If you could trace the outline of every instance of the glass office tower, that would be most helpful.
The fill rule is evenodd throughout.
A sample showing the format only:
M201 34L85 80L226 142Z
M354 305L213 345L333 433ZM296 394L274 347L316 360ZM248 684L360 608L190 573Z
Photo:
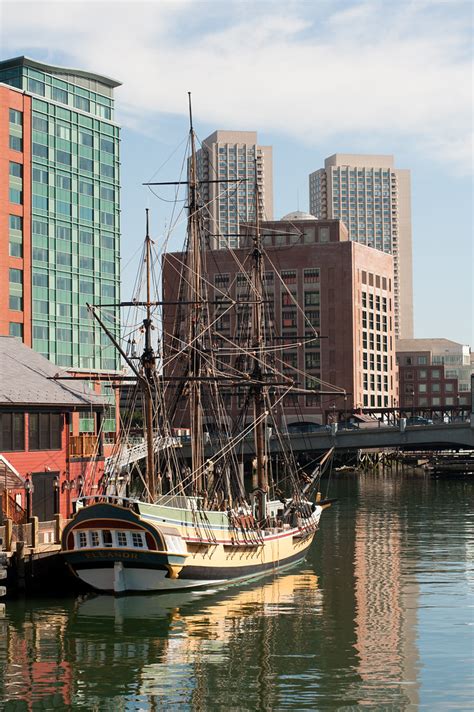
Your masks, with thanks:
M8 181L8 202L0 215L0 239L8 257L9 298L0 295L1 332L20 337L35 350L60 366L94 370L115 370L119 368L119 358L108 337L88 313L86 303L113 303L119 300L120 265L119 160L120 127L114 122L113 91L120 83L93 73L49 65L22 57L0 62L0 129L4 126L8 140L0 151L7 158L8 176L0 176L0 185ZM111 307L106 310L106 324L115 337L120 337L119 309Z

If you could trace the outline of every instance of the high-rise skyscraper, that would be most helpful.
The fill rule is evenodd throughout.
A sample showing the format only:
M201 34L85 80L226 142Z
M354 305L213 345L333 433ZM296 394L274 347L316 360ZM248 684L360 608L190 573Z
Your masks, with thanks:
M217 130L203 141L202 148L197 151L197 164L198 178L203 181L201 185L201 199L204 205L203 216L205 228L209 236L209 247L216 249L228 246L237 247L240 223L255 222L255 189L257 181L259 197L259 216L261 220L273 218L272 146L260 146L257 142L257 133L249 131L227 131Z
M334 154L325 160L325 167L314 172L309 176L310 212L320 219L340 218L349 229L350 239L394 255L394 302L395 334L396 338L413 338L413 290L410 170L395 168L393 155Z
M0 334L21 337L25 343L60 366L88 369L115 370L119 365L116 351L88 313L86 303L114 303L119 297L119 128L114 121L113 90L120 82L89 72L55 66L21 57L0 62ZM115 336L119 337L119 311L111 308L106 315L108 327Z

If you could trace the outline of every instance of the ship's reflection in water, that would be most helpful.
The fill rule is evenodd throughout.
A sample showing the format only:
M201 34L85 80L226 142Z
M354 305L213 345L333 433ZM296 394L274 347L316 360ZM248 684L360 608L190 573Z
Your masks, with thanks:
M115 597L93 595L65 606L25 606L20 624L5 621L3 689L2 697L7 705L24 700L27 709L37 706L42 709L82 706L89 709L166 709L175 705L195 709L209 709L209 693L217 706L238 705L243 710L250 691L260 699L265 709L273 709L272 679L276 673L270 658L284 653L288 632L284 619L297 617L297 624L291 627L291 647L301 641L301 651L306 634L305 619L313 622L322 615L322 599L316 576L311 570L298 570L240 588L232 587L226 590L151 596Z
M237 588L158 596L115 598L101 595L57 602L7 602L5 621L0 621L0 710L78 709L116 712L138 710L252 710L359 710L472 709L472 611L474 604L472 545L474 538L472 485L378 474L340 478L332 487L340 503L327 512L307 562L293 570Z

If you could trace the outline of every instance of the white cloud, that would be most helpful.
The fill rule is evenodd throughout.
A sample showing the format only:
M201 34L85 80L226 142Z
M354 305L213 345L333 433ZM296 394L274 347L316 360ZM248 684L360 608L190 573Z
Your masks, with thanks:
M324 3L324 10L304 3L209 3L187 0L136 2L76 2L72 0L34 3L2 0L3 45L5 56L23 53L100 72L123 81L123 86L117 93L124 123L148 130L153 113L183 114L186 110L186 91L193 90L197 116L217 128L248 128L279 132L303 138L309 145L346 134L416 142L419 152L437 151L438 158L458 171L471 169L472 93L468 3L406 2L391 3L371 1L347 3Z

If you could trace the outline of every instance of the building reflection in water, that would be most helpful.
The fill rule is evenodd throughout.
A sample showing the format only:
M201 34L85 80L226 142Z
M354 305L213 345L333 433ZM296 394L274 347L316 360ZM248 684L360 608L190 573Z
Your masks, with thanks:
M355 615L356 648L359 659L357 669L363 683L358 696L363 690L363 704L383 704L389 699L401 709L406 709L408 705L418 706L418 652L416 641L417 627L417 585L408 583L403 568L406 563L403 553L406 525L402 512L397 508L396 495L392 490L398 486L392 477L381 487L381 476L366 475L359 478L361 505L355 521L355 545L354 549L356 610ZM383 492L386 498L377 508L365 509L363 502L374 500L373 488L379 493Z
M316 575L307 569L300 573L281 575L269 581L240 589L232 588L223 591L115 598L99 596L52 608L31 607L26 609L18 623L5 621L0 652L3 682L0 686L0 701L24 705L20 709L80 708L108 710L141 709L160 709L175 705L191 706L197 710L206 710L211 689L217 704L233 706L244 699L250 685L261 709L274 709L277 705L273 683L277 675L272 658L282 652L291 634L291 646L303 650L306 633L305 620L322 616L322 603ZM232 682L233 694L225 689L225 679ZM292 618L291 628L285 625L285 618ZM242 665L243 660L253 660L252 666Z

